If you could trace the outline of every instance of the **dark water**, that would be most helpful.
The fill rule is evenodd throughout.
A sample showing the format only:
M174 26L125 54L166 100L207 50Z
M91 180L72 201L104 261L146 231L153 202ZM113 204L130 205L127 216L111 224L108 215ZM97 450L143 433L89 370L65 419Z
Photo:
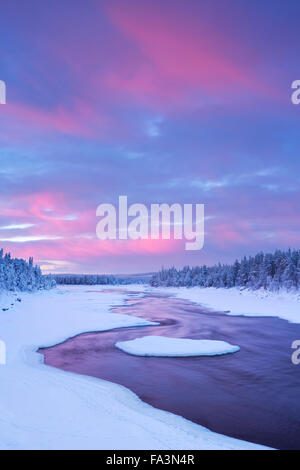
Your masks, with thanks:
M214 431L237 438L281 449L300 449L300 367L291 363L291 344L296 339L300 339L300 326L277 318L265 318L233 317L220 313L213 313L186 301L156 294L151 294L139 299L129 298L128 305L112 309L118 313L124 313L160 322L162 326L129 328L97 333L82 334L54 347L40 350L45 356L46 364L65 370L96 377L121 384L132 390L144 401L158 408L181 415ZM240 352L216 357L170 358L138 357L129 355L115 348L116 342L152 334L184 338L223 340L240 346Z

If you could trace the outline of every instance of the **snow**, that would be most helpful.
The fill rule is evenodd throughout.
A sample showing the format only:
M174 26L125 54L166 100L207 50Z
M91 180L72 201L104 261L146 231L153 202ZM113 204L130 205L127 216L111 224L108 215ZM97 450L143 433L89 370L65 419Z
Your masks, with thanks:
M17 296L9 292L5 291L0 292L0 312L4 310L8 310L12 307L12 303L14 303L16 299Z
M89 290L86 286L76 286L29 294L21 294L22 302L16 302L13 308L5 312L0 309L0 339L6 343L7 353L7 365L0 365L0 449L183 449L258 449L263 447L214 433L181 417L154 408L144 403L133 393L122 386L105 381L58 370L44 365L42 356L35 352L39 347L53 345L79 333L150 324L139 318L110 312L110 306L123 305L127 294L114 290L106 293L98 286ZM8 300L6 293L2 298Z
M223 341L211 340L200 340L176 338L157 336L152 335L134 339L130 341L118 342L115 346L119 349L127 353L139 356L161 356L175 357L198 356L206 356L219 355L237 352L240 348Z
M300 323L300 291L285 291L273 292L262 289L256 290L233 288L225 289L227 288L179 287L166 287L150 288L149 286L148 291L154 291L169 294L198 304L204 307L225 313L229 315L238 315L258 317L277 317L293 323Z

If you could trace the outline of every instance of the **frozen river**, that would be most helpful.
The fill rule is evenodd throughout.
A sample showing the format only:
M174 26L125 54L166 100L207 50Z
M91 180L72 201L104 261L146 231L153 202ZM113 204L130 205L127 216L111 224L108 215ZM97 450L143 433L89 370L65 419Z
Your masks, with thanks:
M300 367L291 363L291 344L296 339L300 339L300 325L276 318L256 318L229 316L223 313L208 311L190 302L164 295L157 291L138 298L128 293L127 305L113 308L113 312L136 316L160 323L160 326L151 326L115 329L110 331L82 334L53 347L39 350L44 354L46 364L65 370L96 377L120 384L132 390L144 401L158 408L183 416L216 432L244 440L282 449L300 449ZM128 340L147 335L159 335L182 338L222 340L240 346L240 352L223 356L178 358L132 356L115 348L115 342Z

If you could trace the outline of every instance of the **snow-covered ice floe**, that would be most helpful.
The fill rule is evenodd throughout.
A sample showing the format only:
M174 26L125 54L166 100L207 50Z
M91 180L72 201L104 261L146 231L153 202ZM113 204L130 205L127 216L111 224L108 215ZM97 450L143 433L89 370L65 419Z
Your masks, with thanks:
M116 290L104 293L102 288L95 285L90 293L88 286L77 286L30 294L21 294L22 302L18 302L8 311L0 311L0 339L5 342L7 351L7 364L0 367L0 449L204 449L260 449L264 447L218 434L178 416L152 407L142 402L134 393L119 385L95 378L79 375L44 366L43 357L36 352L39 347L53 345L82 332L108 330L114 328L149 325L150 323L140 318L111 312L109 307L124 304L127 294Z
M130 354L140 356L160 356L176 357L199 356L208 356L219 355L237 352L241 348L223 341L211 340L203 340L187 339L158 336L151 335L124 342L118 342L115 346L119 349Z

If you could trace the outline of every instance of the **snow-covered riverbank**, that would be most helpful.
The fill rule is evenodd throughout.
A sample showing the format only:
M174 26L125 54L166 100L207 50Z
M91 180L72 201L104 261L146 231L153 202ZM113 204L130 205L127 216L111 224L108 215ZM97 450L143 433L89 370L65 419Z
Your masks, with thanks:
M273 292L261 289L259 290L254 290L234 288L229 289L209 287L210 288L193 287L189 288L185 287L148 287L143 290L165 293L182 299L187 300L211 309L233 315L239 315L259 317L278 317L294 323L300 323L300 291L294 291L289 292L282 290L278 292ZM137 285L137 288L143 288Z
M5 341L7 350L7 364L0 367L0 449L248 449L261 447L217 434L175 415L155 409L139 400L137 396L123 387L101 380L65 372L45 366L40 355L35 352L40 346L50 346L82 332L103 330L147 324L144 320L135 317L110 313L110 307L124 303L126 295L116 289L100 293L103 288L82 286L64 288L32 294L21 294L22 302L15 302L14 306L7 311L0 310L0 339ZM0 299L5 305L9 305L10 295L3 295Z

